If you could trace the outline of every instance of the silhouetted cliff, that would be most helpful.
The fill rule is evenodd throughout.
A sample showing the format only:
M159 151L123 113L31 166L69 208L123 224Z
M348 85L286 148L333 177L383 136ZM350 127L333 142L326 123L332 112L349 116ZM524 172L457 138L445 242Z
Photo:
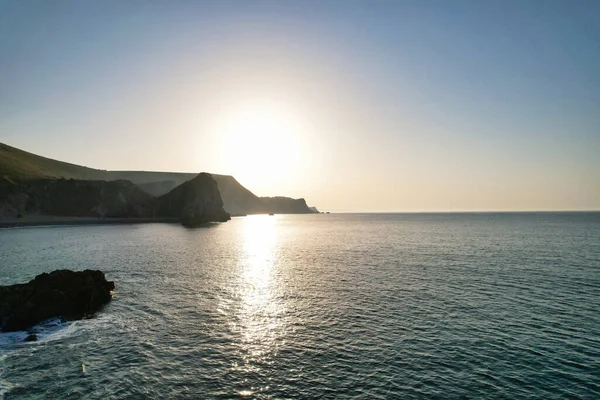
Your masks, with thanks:
M184 183L195 178L197 174L191 173L163 172L153 171L109 171L90 168L51 159L40 156L0 143L0 182L3 178L7 183L20 184L27 181L39 180L73 179L81 181L130 181L148 194L155 197L162 196ZM225 211L235 215L270 213L307 213L312 211L308 208L304 209L301 205L291 204L296 200L287 198L279 198L274 201L269 198L260 198L242 185L233 176L212 174L212 177L217 183ZM0 219L3 213L9 212L15 214L14 207L1 199L4 192L0 186ZM19 203L23 199L12 199Z
M260 198L242 185L232 176L226 175L211 174L213 179L216 181L222 198L224 209L232 215L260 214L269 212L267 206L262 202ZM141 189L154 196L162 196L180 185L194 178L195 174L181 173L158 172L142 171L108 171L107 174L111 179L127 179L137 184Z
M62 216L93 217L104 218L149 217L155 216L156 204L156 199L145 192L129 181L100 181L65 179L40 179L30 180L18 183L12 183L0 178L0 216L13 217L26 214L40 214Z
M116 218L141 218L168 217L179 218L182 224L192 226L208 222L223 222L229 220L230 216L223 208L223 203L216 183L209 173L201 173L191 180L186 182L159 198L153 197L129 181L97 181L54 179L37 179L16 183L0 178L0 218L17 218L26 214L71 217Z
M285 197L260 197L260 199L263 203L267 209L269 213L284 214L297 214L312 213L315 212L311 210L306 203L305 199L301 198L300 199L296 199Z
M224 204L224 208L230 213L234 215L256 214L267 213L269 212L267 208L260 198L244 187L232 176L219 175L215 176Z

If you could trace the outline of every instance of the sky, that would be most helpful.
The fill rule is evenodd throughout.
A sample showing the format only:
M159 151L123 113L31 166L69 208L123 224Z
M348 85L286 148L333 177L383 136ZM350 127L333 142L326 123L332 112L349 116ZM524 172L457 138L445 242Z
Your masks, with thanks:
M521 210L600 210L600 1L567 0L337 1L149 1L0 1L0 142L51 158L106 170L148 170L229 174L257 195L302 197L320 209L338 211L488 211Z

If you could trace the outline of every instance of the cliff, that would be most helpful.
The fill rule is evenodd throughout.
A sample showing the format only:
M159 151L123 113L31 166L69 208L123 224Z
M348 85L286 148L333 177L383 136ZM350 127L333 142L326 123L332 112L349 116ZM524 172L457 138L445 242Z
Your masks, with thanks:
M261 199L238 182L233 176L225 175L211 174L213 178L217 183L219 191L220 191L224 209L229 213L233 215L243 215L250 214L269 213L268 209ZM144 171L107 171L107 176L111 179L127 179L137 184L141 189L154 196L162 196L180 185L194 178L196 174Z
M189 173L146 171L109 171L90 168L51 159L37 155L0 143L0 178L11 183L20 183L25 181L45 179L66 179L102 181L129 181L151 196L158 197L168 193L180 185L195 178L197 174ZM289 202L293 202L293 199L273 201L260 198L242 185L233 176L212 174L212 178L217 182L223 204L223 208L232 215L293 212L293 213L312 211L299 205L283 204ZM287 209L297 211L283 211Z
M224 222L230 219L230 215L223 209L223 202L216 182L209 173L200 173L194 178L180 185L168 193L158 198L158 215L166 217L178 217L184 226L195 226L209 222Z
M156 199L128 181L96 181L67 179L38 179L26 181L17 184L0 178L0 217L15 217L26 214L107 218L151 217L156 215Z
M159 198L153 197L129 181L92 181L69 179L38 179L15 183L0 178L0 218L14 218L28 214L73 217L113 218L133 218L176 217L185 225L192 226L208 222L223 222L230 219L229 214L225 212L216 181L208 173L201 173L191 180L186 182Z
M260 199L269 211L269 213L284 214L299 214L312 213L314 212L308 206L304 198L296 199L278 196L280 197L260 197Z
M217 183L223 199L225 209L230 213L234 215L258 214L265 213L269 213L268 209L261 199L243 186L232 176L220 175L213 175Z

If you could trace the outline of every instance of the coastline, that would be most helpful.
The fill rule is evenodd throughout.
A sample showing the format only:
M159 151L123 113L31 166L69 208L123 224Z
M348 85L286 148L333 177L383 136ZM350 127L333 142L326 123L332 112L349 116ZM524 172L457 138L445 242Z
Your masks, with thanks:
M19 218L10 218L0 220L0 229L5 228L39 226L74 225L92 225L115 224L159 223L175 223L179 222L179 218L173 217L161 217L139 218L105 218L103 219L91 217L75 217L44 215L30 215Z

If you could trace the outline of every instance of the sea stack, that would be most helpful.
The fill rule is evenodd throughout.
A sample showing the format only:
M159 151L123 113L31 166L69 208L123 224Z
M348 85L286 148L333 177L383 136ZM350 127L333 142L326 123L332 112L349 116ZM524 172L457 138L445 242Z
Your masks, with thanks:
M159 210L158 215L166 217L179 217L183 226L192 227L211 222L225 222L231 219L229 214L223 208L223 202L216 182L209 173L200 173L194 178L182 184L163 196L159 197Z

